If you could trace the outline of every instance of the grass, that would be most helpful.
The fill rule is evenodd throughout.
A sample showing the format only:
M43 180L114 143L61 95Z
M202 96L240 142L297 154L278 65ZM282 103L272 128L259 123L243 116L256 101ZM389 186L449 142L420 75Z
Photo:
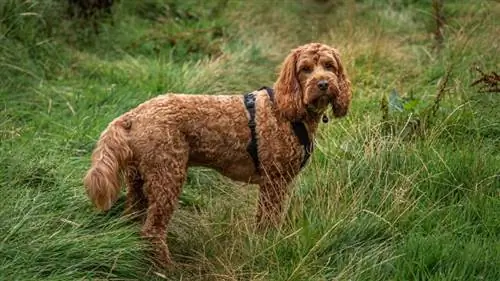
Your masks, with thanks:
M0 2L0 196L0 280L500 280L500 96L496 93L481 93L469 84L478 78L472 66L477 65L487 73L500 68L498 39L500 4L494 1L445 1L446 24L442 49L435 49L431 1L211 1L205 4L175 0L121 1L114 7L113 22L104 19L97 35L64 16L64 6L58 1L6 1ZM166 274L153 271L146 252L148 246L138 235L140 225L122 216L123 200L105 215L95 212L85 196L81 179L89 165L89 156L99 134L113 118L153 96L168 91L194 93L239 94L273 82L277 67L289 49L308 41L320 41L339 47L354 87L354 99L349 117L321 126L313 158L295 184L283 228L262 236L251 229L257 189L228 181L209 169L192 169L167 239L179 268ZM406 127L420 116L419 107L401 112L388 108L392 131L384 133L380 100L394 89L402 96L418 99L423 107L434 103L440 82L450 68L450 76L436 115L420 134L408 137Z

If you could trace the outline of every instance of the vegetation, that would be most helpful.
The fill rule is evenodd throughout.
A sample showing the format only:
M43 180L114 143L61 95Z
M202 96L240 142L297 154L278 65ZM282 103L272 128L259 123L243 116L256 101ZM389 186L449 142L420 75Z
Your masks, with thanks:
M0 280L493 280L500 279L500 94L470 85L481 78L476 68L486 73L499 73L499 1L447 1L439 8L430 1L401 0L387 1L360 0L212 1L178 0L115 1L111 16L100 17L98 31L85 20L67 17L66 1L46 0L0 0L0 245ZM155 95L167 92L239 94L273 83L280 62L291 48L310 41L324 42L339 48L354 86L354 99L349 117L322 125L312 160L296 182L284 226L263 236L252 229L257 189L232 182L207 169L192 169L167 238L178 268L168 273L151 269L146 243L139 238L139 223L122 216L123 202L104 215L96 212L85 195L81 180L89 164L89 155L101 131L115 117ZM440 15L439 26L433 12L438 8Z

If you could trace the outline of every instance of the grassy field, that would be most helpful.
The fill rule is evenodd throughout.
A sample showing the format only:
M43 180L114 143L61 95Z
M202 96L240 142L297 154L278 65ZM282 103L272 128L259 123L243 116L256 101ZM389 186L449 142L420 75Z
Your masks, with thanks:
M476 66L485 72L500 71L500 3L496 1L445 1L442 44L434 38L436 27L431 1L403 0L317 1L313 0L259 1L189 1L175 0L119 1L113 8L113 19L103 19L97 35L82 23L66 18L65 1L47 0L0 0L0 280L492 280L500 280L500 93L482 93L470 84L479 77ZM291 48L314 40L338 47L354 86L354 97L349 117L321 125L314 156L295 183L284 226L263 236L252 229L256 199L256 187L232 183L209 169L192 169L167 237L178 268L162 274L151 269L146 245L139 237L140 224L121 216L123 200L107 213L96 213L85 195L81 179L90 163L89 155L100 133L112 119L149 98L165 92L240 94L273 83L280 62Z

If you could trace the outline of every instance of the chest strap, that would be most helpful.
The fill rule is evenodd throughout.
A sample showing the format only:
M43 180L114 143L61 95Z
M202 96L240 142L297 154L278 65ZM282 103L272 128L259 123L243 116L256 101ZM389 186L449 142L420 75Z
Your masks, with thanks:
M256 113L256 97L254 93L245 93L244 96L244 103L246 108L249 113L250 117L248 123L251 133L251 138L250 142L247 147L247 151L250 155L254 163L255 168L258 173L259 171L260 163L258 155L258 147L257 138L255 117ZM304 158L302 159L300 168L302 169L305 165L310 157L313 150L313 144L310 139L306 128L303 122L295 121L291 122L291 126L294 133L303 147L304 151ZM274 92L271 88L263 87L258 90L265 89L270 98L273 103L274 101Z
M313 150L313 142L311 142L309 137L308 132L303 122L297 121L293 121L295 122L291 122L292 129L299 140L304 149L304 157L302 160L300 168L302 169L305 165L310 157Z

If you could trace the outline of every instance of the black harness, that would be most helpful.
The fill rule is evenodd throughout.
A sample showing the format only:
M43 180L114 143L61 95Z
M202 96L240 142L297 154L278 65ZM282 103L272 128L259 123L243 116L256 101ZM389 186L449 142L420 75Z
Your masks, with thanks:
M256 171L259 171L260 163L258 153L258 147L257 138L255 117L256 113L256 97L253 92L244 94L244 103L248 112L250 116L248 123L251 133L251 139L247 147L247 151L250 155L254 163ZM303 122L298 121L294 121L290 123L296 136L303 147L305 153L300 166L301 170L305 166L313 150L313 144L310 139L306 128ZM265 89L270 98L273 103L274 101L274 93L272 89L267 87L262 87L258 91Z

